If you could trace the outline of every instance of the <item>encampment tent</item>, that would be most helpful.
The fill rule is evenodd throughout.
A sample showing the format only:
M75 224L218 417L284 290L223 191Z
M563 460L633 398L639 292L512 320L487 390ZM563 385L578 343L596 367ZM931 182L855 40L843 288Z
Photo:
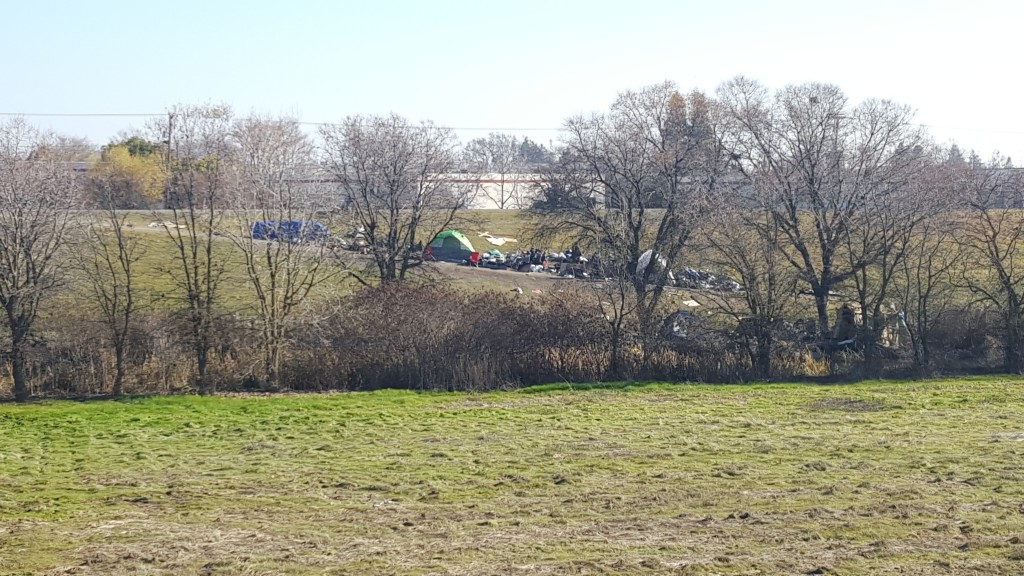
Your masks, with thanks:
M461 262L469 259L471 253L475 251L472 244L464 234L456 230L447 230L438 234L428 245L432 255L435 259L440 260L456 262Z

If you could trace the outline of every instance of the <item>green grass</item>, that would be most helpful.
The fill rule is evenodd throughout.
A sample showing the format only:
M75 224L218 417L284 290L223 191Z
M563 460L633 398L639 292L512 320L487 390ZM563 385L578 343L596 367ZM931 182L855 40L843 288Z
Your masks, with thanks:
M780 385L748 386L647 385L578 390L568 387L479 395L395 392L257 397L181 397L0 406L0 573L9 574L803 574L819 568L842 574L1018 574L1024 555L1024 421L1024 388L1018 378L977 378L913 383L878 382L844 386Z

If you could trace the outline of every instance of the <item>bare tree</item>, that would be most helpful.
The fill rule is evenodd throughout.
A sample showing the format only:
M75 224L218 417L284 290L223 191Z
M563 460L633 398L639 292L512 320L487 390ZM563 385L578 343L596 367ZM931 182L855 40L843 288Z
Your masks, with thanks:
M78 181L56 137L41 133L19 118L0 123L0 299L11 340L10 356L15 398L19 402L28 401L31 396L28 380L26 356L34 323L38 315L41 302L58 284L68 263L63 250L70 234L69 223L79 188Z
M232 136L238 151L236 194L229 236L242 253L249 284L254 294L266 383L276 389L280 384L280 368L292 318L312 289L342 272L328 247L325 228L316 220L324 207L320 179L316 177L315 148L295 120L260 117L251 117L236 121Z
M952 274L960 269L963 251L957 249L957 231L962 222L965 183L969 174L969 167L956 145L947 150L934 153L940 161L927 167L923 177L923 192L930 198L930 209L926 218L919 223L907 248L895 281L896 291L913 352L915 365L924 368L933 362L932 342L934 328L955 309L955 302L967 300L959 292L959 287Z
M596 297L599 309L607 325L609 341L609 360L607 372L610 377L620 378L626 375L623 356L626 345L630 343L631 337L639 333L638 320L638 302L631 279L633 274L628 269L629 263L609 259L601 263L604 279L592 285L592 293Z
M956 292L956 283L951 281L951 274L960 268L961 251L957 251L955 239L957 226L955 212L936 213L920 223L906 251L896 281L896 293L911 342L916 366L925 367L932 363L932 333L936 325L949 311Z
M867 370L876 370L875 349L885 329L899 330L893 307L897 280L925 222L952 208L937 183L928 178L937 157L924 151L923 146L913 140L909 143L917 148L917 153L896 154L883 165L886 172L866 194L856 226L848 227L845 243L846 264L851 272L851 283L861 315L861 326L858 337L864 353L864 365ZM881 118L868 116L865 132L872 138L875 125L889 124L883 111ZM878 110L868 109L870 115Z
M1024 268L1018 265L1024 260L1024 220L1019 210L1013 208L1015 199L1024 191L1024 175L1019 169L1003 168L1005 160L995 156L988 167L973 165L966 171L962 183L966 213L956 235L957 244L962 254L957 281L979 299L997 311L1003 322L1004 368L1014 373L1024 371Z
M467 144L464 151L464 163L471 172L481 175L482 182L479 194L488 200L490 204L500 209L524 209L528 204L528 193L531 189L530 184L524 181L523 173L526 169L527 162L522 150L522 143L517 137L501 133L490 133L487 137L474 139Z
M196 387L202 394L215 392L215 385L206 378L210 351L214 342L216 298L225 263L216 253L218 242L215 233L221 219L220 205L224 200L226 184L225 175L232 153L229 137L232 111L226 106L182 106L171 109L166 120L153 127L167 144L169 183L165 201L171 213L167 234L175 249L174 264L169 271L176 285L188 319L190 342L196 361Z
M741 185L724 193L723 201L709 216L701 230L699 242L707 247L706 256L711 263L724 270L731 270L744 289L736 294L708 294L721 308L740 322L740 333L748 337L748 353L756 374L759 378L770 378L772 374L772 356L776 346L776 336L781 321L794 309L796 302L798 277L782 251L782 231L770 211L750 206L744 194L745 188Z
M459 211L466 207L470 189L453 182L451 177L456 165L456 142L452 131L426 122L416 125L397 115L349 117L338 124L323 126L320 132L328 165L339 181L343 202L352 212L368 243L381 282L402 281L411 269L423 263L422 253L412 248L418 244L427 243L452 223Z
M118 181L101 177L92 178L90 188L97 199L102 221L90 221L87 230L85 249L78 252L80 266L89 289L98 305L114 351L115 370L112 391L114 396L121 396L124 391L124 383L127 371L127 357L130 333L140 302L136 279L136 264L144 254L144 247L138 237L127 232L128 213L117 208L122 195L123 183Z
M28 160L45 160L58 158L69 168L76 169L84 167L83 165L96 159L98 149L88 139L57 134L48 134L45 142L41 142L29 152Z
M558 201L540 202L545 210L537 215L553 230L561 230L597 253L610 269L626 275L635 304L622 308L636 314L646 362L652 338L657 337L657 314L671 264L675 262L709 206L709 199L724 169L710 103L700 92L682 96L671 82L620 94L608 113L573 117L566 121L562 155L555 178L547 185L547 193L561 195ZM670 266L638 266L641 256L648 250L650 263L665 262ZM619 350L612 350L611 372L619 371Z
M814 294L820 334L829 333L828 304L831 291L865 268L877 255L877 246L871 238L869 249L853 258L847 252L851 234L863 230L871 216L871 203L905 182L904 172L919 154L921 130L912 124L911 109L885 101L869 100L852 109L839 87L823 84L792 85L774 94L755 81L739 77L723 84L718 90L725 122L724 141L736 166L752 185L752 198L763 208L769 210L784 234L787 259Z

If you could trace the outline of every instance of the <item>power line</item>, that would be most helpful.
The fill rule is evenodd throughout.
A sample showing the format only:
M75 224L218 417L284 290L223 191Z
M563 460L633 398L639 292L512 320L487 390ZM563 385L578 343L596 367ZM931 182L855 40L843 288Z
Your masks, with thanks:
M59 113L37 112L0 112L0 117L160 117L167 116L167 113ZM562 127L477 127L455 126L436 126L444 129L470 131L561 131ZM321 126L339 125L338 122L297 121L298 125Z
M565 129L561 127L470 127L448 126L442 126L436 125L435 127L449 130L470 131L561 131ZM301 125L322 126L333 126L340 125L340 122L323 122L301 121L296 123Z
M101 118L106 117L112 118L123 117L162 117L167 116L167 112L151 113L91 113L87 112L75 113L26 112L0 112L0 117L61 117L70 118L79 117L84 118L97 117ZM463 126L435 126L438 128L462 131L491 131L495 132L538 131L563 131L565 127L485 127ZM932 124L915 123L911 125L930 129L953 130L1013 135L1024 135L1024 130L1010 130L956 126L947 126ZM339 122L298 121L297 124L308 126L327 126L338 125Z
M10 112L0 112L0 116L15 117L152 117L165 116L165 113L40 113L22 112L18 113Z

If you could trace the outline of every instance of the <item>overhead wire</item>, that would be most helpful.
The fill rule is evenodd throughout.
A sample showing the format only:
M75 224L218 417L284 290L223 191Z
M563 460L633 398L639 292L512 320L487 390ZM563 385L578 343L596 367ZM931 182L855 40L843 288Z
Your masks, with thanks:
M81 117L85 118L92 117L163 117L169 114L165 112L159 113L61 113L39 112L0 112L0 117ZM461 126L439 126L437 128L466 131L561 131L562 127L483 127ZM296 121L298 125L321 126L336 125L340 122L304 121Z
M73 112L66 113L51 112L0 112L0 117L34 117L93 118L142 117L151 118L167 116L167 112ZM563 131L565 127L538 127L534 126L522 127L446 126L437 125L438 128L460 131L478 131L509 132L532 131ZM922 128L1015 135L1024 135L1024 130L1011 130L980 127L950 126L936 124L912 123L911 125ZM296 121L298 125L313 126L330 126L340 124L336 122L313 121Z

